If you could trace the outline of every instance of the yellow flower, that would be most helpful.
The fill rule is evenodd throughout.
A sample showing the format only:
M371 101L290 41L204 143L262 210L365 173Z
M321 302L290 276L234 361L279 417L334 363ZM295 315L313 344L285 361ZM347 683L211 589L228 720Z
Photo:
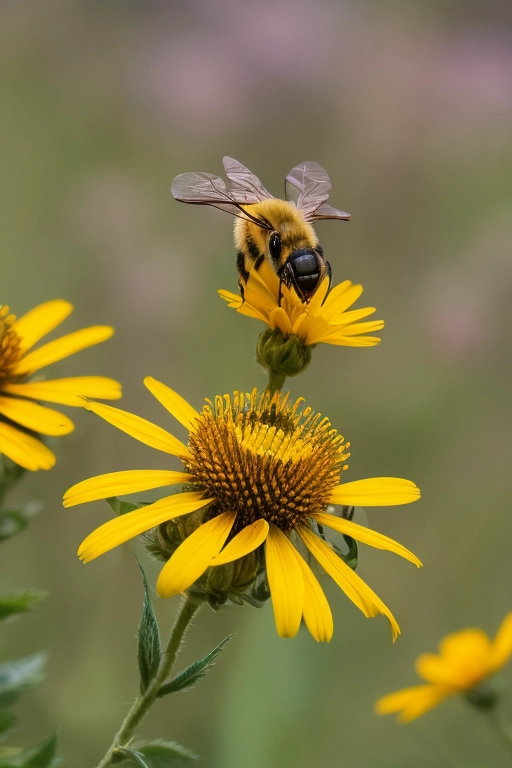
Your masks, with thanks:
M244 299L237 294L223 290L218 291L221 297L240 313L263 321L272 329L280 329L286 339L295 335L307 346L322 343L356 347L373 346L381 342L379 337L364 335L381 330L385 322L380 320L361 323L357 321L374 313L376 308L364 308L357 310L347 311L362 294L362 286L345 281L329 291L329 279L326 278L308 303L303 303L294 289L282 284L271 267L265 259L257 269L253 268L244 289ZM278 302L281 289L281 303Z
M308 551L368 618L382 613L390 620L394 640L401 630L387 607L354 571L338 556L323 535L325 526L376 548L392 551L420 566L419 560L400 544L383 535L335 515L330 505L398 505L418 500L420 493L414 483L404 479L376 478L339 484L349 446L327 420L304 405L302 397L292 404L288 395L237 392L207 401L200 413L170 388L148 376L144 383L162 405L190 432L187 447L167 431L135 415L106 405L90 402L89 409L118 428L147 445L180 458L185 471L159 470L139 470L115 472L88 479L70 488L63 497L65 506L181 483L191 483L197 489L175 494L105 523L86 538L77 551L84 563L169 520L207 507L206 521L185 539L163 567L156 584L160 597L171 597L188 589L208 568L232 562L264 545L267 574L279 636L292 637L297 633L302 617L315 639L329 642L334 628L329 605L317 579L299 550Z
M412 721L437 705L449 696L470 693L484 681L492 676L508 662L512 654L512 611L504 619L493 641L480 628L469 628L446 636L439 645L439 654L428 653L420 655L415 662L416 673L428 683L403 689L380 698L376 703L375 710L378 714L389 714L398 713L398 721L404 723Z
M112 379L95 376L75 377L41 381L28 381L32 374L49 365L86 348L104 341L112 336L114 329L108 326L95 326L76 331L33 350L35 344L64 321L73 310L73 306L65 300L53 300L40 305L18 319L9 312L9 306L0 306L0 452L27 470L50 469L55 463L55 455L31 433L53 436L67 434L75 427L69 418L57 411L34 402L39 400L71 406L83 406L82 396L107 399L118 399L121 395L120 385Z

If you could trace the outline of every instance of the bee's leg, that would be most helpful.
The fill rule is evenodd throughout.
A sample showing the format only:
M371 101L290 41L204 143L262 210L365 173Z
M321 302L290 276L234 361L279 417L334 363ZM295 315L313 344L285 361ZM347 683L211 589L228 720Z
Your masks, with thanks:
M327 261L325 262L326 266L326 276L327 276L329 280L329 284L328 289L323 300L322 304L324 303L330 291L332 283L332 271L330 263Z

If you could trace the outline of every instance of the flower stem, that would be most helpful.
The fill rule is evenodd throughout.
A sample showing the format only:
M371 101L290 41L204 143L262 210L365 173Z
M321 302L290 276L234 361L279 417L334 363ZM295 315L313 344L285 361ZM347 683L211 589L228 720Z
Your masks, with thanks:
M512 729L510 725L502 716L499 710L499 707L492 707L488 712L488 719L494 730L497 734L504 747L512 754Z
M286 379L286 375L272 369L268 369L269 379L268 388L271 394L278 390L281 390L283 386Z
M201 603L195 599L187 598L183 603L175 621L168 644L163 654L157 674L148 687L144 694L140 694L132 706L106 754L96 768L105 768L110 765L113 757L118 749L126 745L132 737L135 730L158 697L158 692L167 679L173 666L187 628Z

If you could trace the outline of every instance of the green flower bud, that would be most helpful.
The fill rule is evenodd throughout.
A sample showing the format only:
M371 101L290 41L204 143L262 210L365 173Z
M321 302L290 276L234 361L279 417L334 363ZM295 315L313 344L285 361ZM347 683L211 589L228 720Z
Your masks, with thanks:
M256 351L259 364L269 371L274 371L284 376L296 376L305 370L311 361L311 351L314 345L308 346L296 335L285 337L279 328L273 329L269 328L261 333L257 345Z

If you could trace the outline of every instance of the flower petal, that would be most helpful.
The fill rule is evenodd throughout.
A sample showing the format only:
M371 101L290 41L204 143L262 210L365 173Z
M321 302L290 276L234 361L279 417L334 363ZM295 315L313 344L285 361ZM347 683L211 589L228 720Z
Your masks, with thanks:
M276 626L279 636L285 638L292 638L297 634L301 621L303 609L304 583L301 567L297 560L293 546L286 535L276 526L271 523L265 547L267 575L271 594Z
M139 492L189 481L193 478L188 473L165 470L129 470L104 474L80 482L71 487L63 496L63 507L69 507L96 500L105 499L114 496L120 496Z
M324 569L359 609L368 617L373 617L379 614L385 615L391 623L393 642L400 633L400 628L390 611L380 599L356 573L346 565L327 543L322 540L308 528L300 526L297 531L310 551Z
M122 395L121 385L116 381L110 378L98 376L83 376L17 384L7 384L3 386L3 391L7 393L44 401L57 403L75 407L84 407L84 397L112 400L119 399Z
M151 377L144 378L144 384L154 396L178 421L190 431L195 427L196 421L199 417L199 413L182 397L173 390L164 384Z
M317 579L311 569L298 552L294 550L301 568L304 581L303 616L307 627L314 639L320 642L329 642L332 638L334 628L332 615L330 607L326 597Z
M230 532L236 517L236 513L222 513L202 525L189 536L182 543L164 566L158 578L156 587L159 597L171 597L183 591L193 584L204 572L212 560L221 550Z
M512 654L512 612L509 612L500 626L492 644L491 657L491 666L493 671L497 671L508 662Z
M319 313L323 317L329 322L341 315L360 297L363 291L362 285L353 285L350 281L346 280L333 288L329 293Z
M22 358L16 367L16 374L25 374L34 372L53 363L63 359L81 350L105 341L113 335L114 329L108 326L93 326L72 333L46 344Z
M243 303L243 300L240 294L236 294L226 290L220 289L217 293L227 302L229 307L232 307L237 309L240 308Z
M414 554L397 542L390 538L370 529L345 519L337 517L331 514L322 513L318 513L312 516L320 524L331 528L343 534L347 535L360 542L376 548L393 552L408 560L413 563L418 567L422 566L421 562Z
M294 332L288 315L282 307L277 307L269 313L268 323L270 328L274 329L279 328L284 336L289 336Z
M91 533L81 544L78 551L78 556L86 563L114 548L164 522L197 510L208 504L211 500L203 498L203 493L189 492L168 496L142 508L113 519L104 524Z
M257 549L264 542L268 535L269 525L265 520L260 519L242 529L230 542L229 542L219 554L214 557L210 563L211 567L225 564L241 558Z
M414 502L420 498L420 490L412 481L389 477L379 477L345 483L335 488L328 502L334 504L360 506L394 506Z
M73 422L66 416L57 411L27 400L23 400L9 397L0 397L0 414L32 431L46 435L59 436L71 432L74 428Z
M4 454L14 462L28 470L33 471L41 469L47 470L53 467L56 460L54 454L40 441L8 424L0 422L0 453Z
M381 715L399 713L398 720L403 723L409 722L418 717L439 704L445 698L450 695L450 692L438 686L429 684L415 686L400 690L382 697L377 701L374 708L376 713Z
M182 442L160 427L136 415L114 407L98 403L88 402L85 407L102 418L109 423L143 443L163 452L183 458L192 458L189 450Z
M59 325L70 315L73 310L73 306L70 302L63 300L54 300L43 303L31 310L17 320L12 329L21 337L21 347L24 352L31 348L34 344Z

